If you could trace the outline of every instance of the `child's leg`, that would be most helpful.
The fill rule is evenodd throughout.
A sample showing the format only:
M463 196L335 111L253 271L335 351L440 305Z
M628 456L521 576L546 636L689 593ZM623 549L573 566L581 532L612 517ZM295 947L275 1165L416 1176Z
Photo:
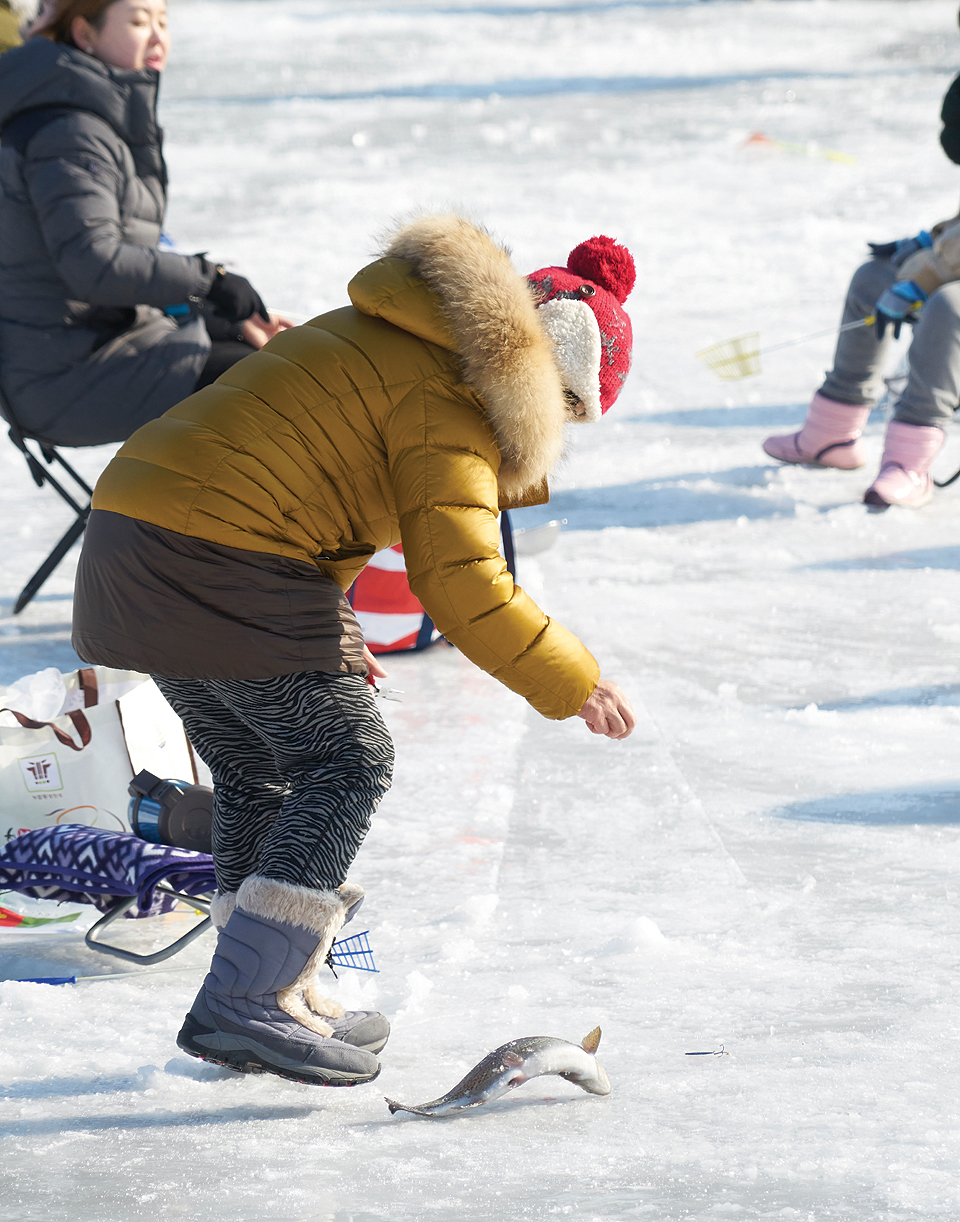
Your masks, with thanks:
M888 360L892 342L892 329L888 327L882 340L877 338L875 326L855 327L838 335L833 369L828 373L819 393L829 400L853 406L874 406L879 398L880 381ZM872 315L879 297L897 279L898 269L890 260L874 258L862 265L853 276L846 297L841 323L846 324Z
M914 330L914 336L910 351L910 369L907 384L898 402L894 419L906 424L944 428L952 419L960 403L960 282L951 282L940 287L924 306Z
M214 783L213 848L218 887L221 893L236 893L244 879L256 872L263 844L282 806L286 786L278 771L273 753L262 739L228 707L212 689L210 681L156 678L157 685L182 721L193 745L212 772Z
M392 743L364 677L321 672L304 672L263 680L209 680L206 685L250 731L247 738L257 737L258 778L263 774L259 764L261 745L269 751L280 783L281 806L261 843L255 873L259 876L324 891L337 888L343 881L369 827L373 813L391 784L393 757ZM247 765L238 760L242 776Z
M246 822L253 804L258 854L251 873L239 887L236 903L220 933L211 968L178 1036L179 1047L193 1055L244 1071L268 1071L305 1082L343 1084L372 1080L380 1070L375 1055L389 1036L389 1024L381 1014L324 1007L314 984L334 937L362 899L362 889L344 881L377 805L391 782L393 746L363 677L311 672L260 680L159 681L230 800L224 803L222 836L228 844L248 845ZM272 818L263 818L265 806L250 803L250 792L268 791ZM249 854L230 860L229 869L249 867Z
M935 493L930 468L945 441L945 429L960 404L960 282L942 285L924 306L916 325L911 349L908 381L887 429L879 474L863 497L866 503L881 511L891 505L917 509L928 503Z
M853 470L866 462L866 453L860 440L870 410L878 401L882 375L893 339L890 327L883 339L878 339L875 327L863 325L839 334L835 351L834 366L808 407L806 419L800 431L768 437L763 444L764 451L777 460L788 463L803 463ZM842 316L842 324L860 321L873 313L877 300L896 278L898 270L889 259L871 259L856 271L849 287Z

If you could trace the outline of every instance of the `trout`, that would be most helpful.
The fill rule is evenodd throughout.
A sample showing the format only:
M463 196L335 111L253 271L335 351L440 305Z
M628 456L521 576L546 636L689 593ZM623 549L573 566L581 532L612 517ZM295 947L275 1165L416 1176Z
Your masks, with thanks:
M598 1026L586 1036L579 1045L553 1037L522 1037L504 1044L485 1056L461 1081L442 1097L419 1106L408 1106L386 1098L391 1115L401 1111L432 1117L478 1107L495 1099L536 1076L559 1075L590 1093L605 1095L611 1091L609 1077L594 1055L600 1043L601 1032Z

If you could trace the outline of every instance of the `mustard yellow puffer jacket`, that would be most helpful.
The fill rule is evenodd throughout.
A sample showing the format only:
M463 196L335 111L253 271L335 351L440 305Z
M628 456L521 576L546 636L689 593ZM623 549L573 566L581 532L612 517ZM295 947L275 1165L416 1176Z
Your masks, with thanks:
M442 633L472 661L525 698L546 717L562 720L578 712L600 678L596 661L574 636L544 614L513 581L499 553L498 508L542 501L546 478L560 455L567 410L549 341L538 322L530 288L487 234L457 217L425 217L396 235L385 257L362 270L348 286L352 304L282 333L205 388L133 434L96 485L94 506L209 542L311 562L346 590L374 552L402 541L412 590Z

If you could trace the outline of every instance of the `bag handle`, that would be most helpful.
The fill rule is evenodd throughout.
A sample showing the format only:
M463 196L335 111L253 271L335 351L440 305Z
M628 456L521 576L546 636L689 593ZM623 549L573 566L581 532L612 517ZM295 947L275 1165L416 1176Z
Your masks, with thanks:
M93 667L78 668L78 685L84 697L84 707L88 708L97 705L99 696L96 673Z
M42 722L33 720L14 710L5 708L0 711L10 712L22 727L34 730L50 728L59 742L75 751L81 751L90 743L92 735L91 728L87 719L81 711L75 710L65 714L72 722L80 739L79 747L69 735L58 727L52 722Z
M72 721L80 740L79 747L70 735L51 722L35 721L12 709L1 709L11 713L22 727L34 730L50 728L59 742L75 751L82 751L91 742L92 732L88 720L80 710L74 710L65 714ZM78 668L78 686L83 695L85 708L96 706L98 702L98 683L94 667Z

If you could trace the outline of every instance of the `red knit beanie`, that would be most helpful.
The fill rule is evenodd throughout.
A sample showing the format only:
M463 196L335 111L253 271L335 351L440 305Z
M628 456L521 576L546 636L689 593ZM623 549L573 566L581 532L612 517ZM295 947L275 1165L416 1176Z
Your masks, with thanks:
M622 305L634 286L636 274L633 259L628 249L606 236L596 236L578 245L570 254L565 268L549 267L536 271L527 277L539 294L538 316L554 342L565 388L577 394L585 407L585 420L597 420L616 401L631 365L632 326Z

